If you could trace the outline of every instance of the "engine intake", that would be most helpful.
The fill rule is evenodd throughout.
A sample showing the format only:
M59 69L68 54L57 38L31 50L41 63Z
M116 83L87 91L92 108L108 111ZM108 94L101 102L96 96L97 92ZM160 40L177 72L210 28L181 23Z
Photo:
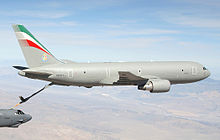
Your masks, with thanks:
M151 79L144 85L139 85L138 88L140 90L147 90L151 92L152 93L168 92L170 89L170 85L171 87L170 81L166 80L158 79Z

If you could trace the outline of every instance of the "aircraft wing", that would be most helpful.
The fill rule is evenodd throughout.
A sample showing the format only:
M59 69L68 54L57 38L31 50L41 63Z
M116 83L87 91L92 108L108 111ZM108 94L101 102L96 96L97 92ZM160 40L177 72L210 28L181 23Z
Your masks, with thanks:
M121 85L127 84L130 85L130 84L135 85L140 85L145 83L149 80L148 79L135 75L130 72L126 71L121 71L117 72L119 73L119 79L116 83L115 81L114 84Z

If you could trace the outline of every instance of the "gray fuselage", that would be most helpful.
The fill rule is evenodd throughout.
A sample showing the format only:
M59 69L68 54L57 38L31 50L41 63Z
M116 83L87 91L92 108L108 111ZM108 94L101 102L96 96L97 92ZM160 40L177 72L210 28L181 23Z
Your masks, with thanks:
M205 67L200 64L195 62L185 61L174 61L172 62L118 62L96 63L78 63L70 62L62 64L57 64L45 66L40 67L26 70L23 71L30 71L28 70L51 74L50 76L40 75L35 76L33 75L29 76L29 78L45 80L53 82L57 84L66 85L83 86L87 87L98 86L123 85L138 85L129 83L131 82L126 82L118 84L117 82L119 79L119 72L129 72L136 76L141 77L145 79L164 79L169 80L171 84L178 84L195 82L206 78L211 74ZM21 73L19 74L25 76L25 75Z

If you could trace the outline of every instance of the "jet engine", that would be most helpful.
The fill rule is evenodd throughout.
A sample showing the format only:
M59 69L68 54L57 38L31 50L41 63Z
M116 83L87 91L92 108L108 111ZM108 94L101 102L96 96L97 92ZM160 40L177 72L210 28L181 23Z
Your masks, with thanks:
M138 88L140 90L147 90L151 92L152 93L168 92L170 89L170 85L171 87L170 81L166 80L158 79L149 79L147 83L143 85L139 85Z

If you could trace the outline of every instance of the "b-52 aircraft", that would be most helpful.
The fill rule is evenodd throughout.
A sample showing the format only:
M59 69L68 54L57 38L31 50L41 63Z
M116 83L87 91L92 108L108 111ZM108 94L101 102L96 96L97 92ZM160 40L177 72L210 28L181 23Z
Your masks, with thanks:
M21 110L9 109L0 109L0 127L10 127L15 128L20 127L18 126L29 121L32 119L31 115L23 113Z
M210 76L210 72L204 66L196 62L186 61L174 61L142 62L113 62L91 63L78 63L67 60L59 60L36 39L23 25L12 25L28 66L29 67L17 66L13 66L19 70L19 75L29 78L42 80L49 81L54 85L73 86L81 86L85 87L90 88L94 86L125 86L132 85L136 86L140 90L144 90L152 92L150 93L168 92L172 84L179 84L190 83L202 80Z

